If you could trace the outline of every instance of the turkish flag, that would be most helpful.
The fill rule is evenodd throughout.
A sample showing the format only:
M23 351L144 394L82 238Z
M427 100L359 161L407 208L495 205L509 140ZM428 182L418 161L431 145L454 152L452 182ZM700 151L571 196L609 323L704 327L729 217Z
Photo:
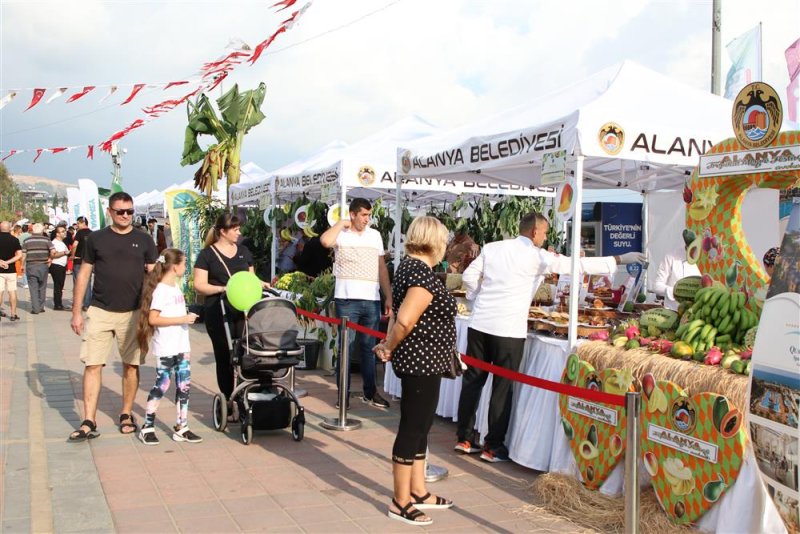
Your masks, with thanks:
M16 154L18 151L15 149L11 149L8 154L7 156L3 157L0 161L4 161L9 158Z
M54 154L68 150L67 149L67 147L58 147L56 148L50 148L49 151Z
M87 158L88 159L92 159L93 161L94 151L94 145L88 145Z
M40 149L36 149L36 155L33 161L35 163L43 153L44 149L38 148Z
M25 111L29 110L37 104L38 104L46 92L46 88L34 88L32 99Z
M189 83L188 81L172 81L174 82L169 82L164 88L164 90L168 89L174 86L183 85Z
M82 91L79 92L72 95L67 101L67 103L70 103L75 101L81 98L90 92L94 89L95 89L95 86L85 86Z

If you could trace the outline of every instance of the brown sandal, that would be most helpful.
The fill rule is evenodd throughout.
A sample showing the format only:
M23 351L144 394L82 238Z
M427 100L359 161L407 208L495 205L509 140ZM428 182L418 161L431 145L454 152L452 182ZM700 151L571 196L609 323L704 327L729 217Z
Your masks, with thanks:
M119 433L127 435L136 433L138 429L134 416L131 414L124 413L119 415ZM131 429L129 431L126 429Z
M96 431L96 423L87 419L82 422L79 428L71 433L68 438L68 442L72 442L74 443L86 441L88 439L93 439L101 435ZM84 426L88 428L88 432L82 429Z

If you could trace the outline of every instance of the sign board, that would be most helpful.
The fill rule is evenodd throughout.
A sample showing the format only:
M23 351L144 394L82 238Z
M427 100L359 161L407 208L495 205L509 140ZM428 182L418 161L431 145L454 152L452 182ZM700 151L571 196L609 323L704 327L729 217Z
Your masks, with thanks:
M642 251L643 230L642 211L642 205L637 203L601 203L601 232L602 252L604 256L622 255L628 252L637 252Z
M542 160L542 172L541 181L542 185L551 185L563 183L566 179L566 150L560 150L558 151L544 154Z

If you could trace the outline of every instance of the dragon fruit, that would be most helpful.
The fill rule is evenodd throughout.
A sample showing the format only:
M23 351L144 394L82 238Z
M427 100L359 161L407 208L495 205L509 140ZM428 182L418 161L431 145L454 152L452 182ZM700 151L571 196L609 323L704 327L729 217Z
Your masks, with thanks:
M589 334L588 339L590 340L609 341L609 334L607 330L600 330Z
M641 346L646 347L650 345L654 341L652 338L646 337L642 337L638 339Z
M748 360L751 359L752 355L752 349L746 349L739 353L740 357L744 360Z
M669 354L671 351L673 347L673 342L665 339L664 341L663 339L659 352L663 354Z
M704 364L709 365L719 365L723 358L723 354L721 350L716 346L712 346L707 352L704 360Z
M637 325L629 325L625 330L625 335L629 340L640 337L640 331Z

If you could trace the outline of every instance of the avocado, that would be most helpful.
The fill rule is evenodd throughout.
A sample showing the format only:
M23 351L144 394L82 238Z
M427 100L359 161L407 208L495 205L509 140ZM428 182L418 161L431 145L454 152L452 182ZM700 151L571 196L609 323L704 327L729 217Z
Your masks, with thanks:
M702 252L702 241L700 238L696 238L686 249L686 254L687 262L692 265L696 264L699 259Z

